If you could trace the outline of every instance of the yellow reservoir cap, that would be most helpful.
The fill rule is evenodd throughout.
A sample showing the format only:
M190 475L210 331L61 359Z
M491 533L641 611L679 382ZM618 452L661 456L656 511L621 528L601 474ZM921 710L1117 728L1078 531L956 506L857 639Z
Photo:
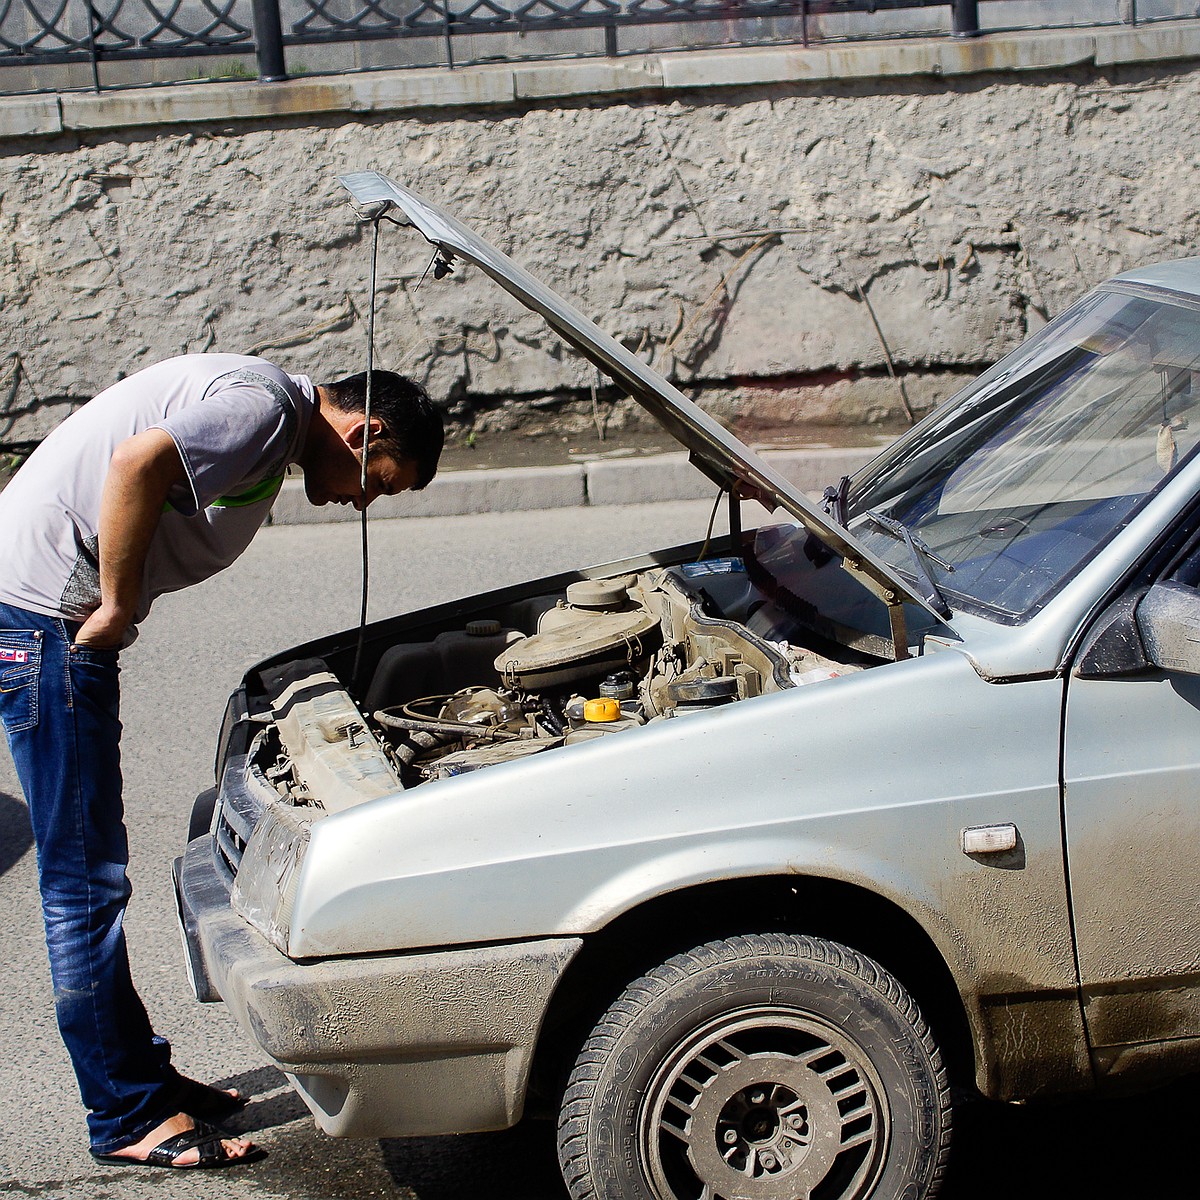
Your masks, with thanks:
M584 719L589 722L610 722L618 720L621 715L620 703L614 698L600 698L586 701L584 707Z

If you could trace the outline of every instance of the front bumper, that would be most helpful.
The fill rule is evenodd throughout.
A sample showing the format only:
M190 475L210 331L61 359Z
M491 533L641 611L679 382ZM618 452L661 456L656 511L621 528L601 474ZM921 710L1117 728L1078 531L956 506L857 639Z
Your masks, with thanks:
M173 866L185 946L198 998L222 999L254 1042L286 1073L324 1131L335 1136L391 1137L475 1132L512 1126L521 1116L537 1036L553 990L582 943L575 937L442 951L296 962L283 955L229 907L229 891L215 863L211 834L193 839Z

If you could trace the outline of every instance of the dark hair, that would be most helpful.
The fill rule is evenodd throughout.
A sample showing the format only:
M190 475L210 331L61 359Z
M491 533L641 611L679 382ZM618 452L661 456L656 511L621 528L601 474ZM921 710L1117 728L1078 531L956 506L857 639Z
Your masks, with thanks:
M414 381L391 371L373 370L372 375L372 416L379 418L383 426L382 435L371 443L371 448L398 461L410 461L416 464L418 472L414 490L423 489L435 475L444 440L443 421L425 389ZM367 373L361 372L323 386L333 406L343 412L365 413Z

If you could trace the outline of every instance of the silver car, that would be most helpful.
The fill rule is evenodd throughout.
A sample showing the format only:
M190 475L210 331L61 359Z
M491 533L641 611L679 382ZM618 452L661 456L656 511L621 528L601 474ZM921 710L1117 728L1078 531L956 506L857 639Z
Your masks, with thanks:
M217 790L199 798L175 878L191 973L200 1000L222 1000L333 1135L387 1137L499 1129L529 1113L557 1119L562 1173L575 1200L854 1200L932 1195L949 1151L952 1086L1004 1100L1161 1082L1200 1064L1200 779L1200 465L1194 407L1200 395L1200 259L1128 272L1095 290L815 505L625 348L450 216L386 177L368 171L343 180L360 206L406 222L447 261L473 264L518 298L660 420L728 499L729 534L371 624L358 654L353 630L279 655L253 668L230 700L218 743ZM743 530L741 503L765 504L778 523Z

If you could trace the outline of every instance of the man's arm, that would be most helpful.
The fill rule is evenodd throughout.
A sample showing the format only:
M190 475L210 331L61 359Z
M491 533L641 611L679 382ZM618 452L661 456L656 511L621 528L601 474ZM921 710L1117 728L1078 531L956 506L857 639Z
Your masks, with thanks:
M102 648L119 646L133 617L140 594L145 558L171 488L187 479L183 463L173 438L163 429L150 429L125 440L114 450L102 492L98 529L101 605L84 621L77 635L76 644Z

